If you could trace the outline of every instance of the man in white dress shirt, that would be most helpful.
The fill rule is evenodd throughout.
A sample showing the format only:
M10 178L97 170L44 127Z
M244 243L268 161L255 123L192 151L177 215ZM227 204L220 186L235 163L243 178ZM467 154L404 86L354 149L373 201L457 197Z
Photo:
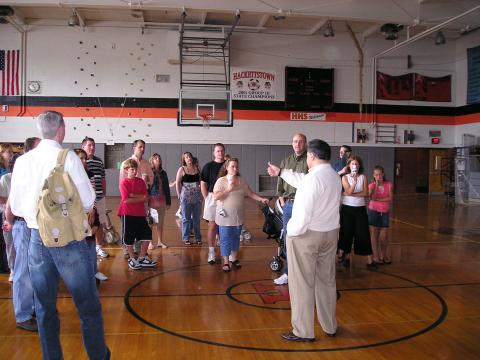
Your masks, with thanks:
M46 178L55 166L65 135L65 125L62 114L54 111L47 111L37 116L37 127L43 138L36 148L18 158L12 176L11 190L9 198L12 213L16 216L24 219L31 231L28 255L28 263L35 299L35 308L43 359L63 359L60 341L60 323L56 309L56 302L59 279L62 279L72 296L80 317L84 345L90 359L110 359L110 353L105 343L103 321L100 302L96 287L93 267L89 249L84 239L76 239L61 247L45 247L38 231L37 217L38 199ZM65 160L64 170L69 174L79 193L82 204L86 212L92 208L95 198L95 194L89 179L79 158L73 151L69 151Z
M269 163L268 174L279 176L297 189L291 217L287 230L287 251L289 262L289 288L292 313L291 317L292 331L288 333L282 334L282 338L289 341L300 341L311 342L315 340L314 327L314 309L316 305L318 319L323 330L327 336L335 336L337 330L336 315L336 288L335 263L339 226L339 209L341 197L341 181L339 176L331 166L329 162L331 154L330 146L322 140L316 139L309 141L307 151L307 163L309 170L307 175L296 173L291 170L279 168Z

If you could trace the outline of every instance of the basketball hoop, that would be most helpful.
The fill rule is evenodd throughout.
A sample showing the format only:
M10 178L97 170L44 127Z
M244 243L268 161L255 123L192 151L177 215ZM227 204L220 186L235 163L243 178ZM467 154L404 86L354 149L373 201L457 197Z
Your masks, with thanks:
M209 121L213 118L213 114L209 113L204 113L206 114L199 114L200 119L201 118L203 125L204 128L208 129L210 125Z

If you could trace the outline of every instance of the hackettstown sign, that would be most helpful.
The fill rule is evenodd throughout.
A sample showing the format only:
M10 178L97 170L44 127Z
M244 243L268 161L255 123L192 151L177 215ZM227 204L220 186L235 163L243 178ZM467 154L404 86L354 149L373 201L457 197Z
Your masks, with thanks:
M252 100L271 101L276 100L276 72L269 70L262 70L239 68L232 68L231 79L231 88L232 100Z

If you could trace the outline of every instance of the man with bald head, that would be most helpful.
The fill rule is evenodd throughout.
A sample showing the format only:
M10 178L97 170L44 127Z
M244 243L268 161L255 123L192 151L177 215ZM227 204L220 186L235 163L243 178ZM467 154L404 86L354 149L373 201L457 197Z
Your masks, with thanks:
M302 173L306 174L308 171L306 151L306 142L307 140L305 135L297 132L293 137L292 142L293 154L284 159L280 164L280 169L290 169L294 172ZM294 200L295 200L296 188L290 185L279 176L277 184L277 195L283 210L283 239L286 239L287 225L291 217ZM278 278L274 280L274 283L278 285L283 285L288 283L288 267L286 262L285 264L284 273ZM284 249L283 250L286 257L286 246L284 240L283 245Z

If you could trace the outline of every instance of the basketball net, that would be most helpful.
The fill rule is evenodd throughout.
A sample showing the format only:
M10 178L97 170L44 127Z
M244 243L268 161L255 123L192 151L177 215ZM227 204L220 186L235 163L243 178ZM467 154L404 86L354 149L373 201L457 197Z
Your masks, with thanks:
M208 129L210 125L210 120L212 119L213 115L209 113L205 113L207 114L201 114L198 116L202 119L203 127L207 129Z

